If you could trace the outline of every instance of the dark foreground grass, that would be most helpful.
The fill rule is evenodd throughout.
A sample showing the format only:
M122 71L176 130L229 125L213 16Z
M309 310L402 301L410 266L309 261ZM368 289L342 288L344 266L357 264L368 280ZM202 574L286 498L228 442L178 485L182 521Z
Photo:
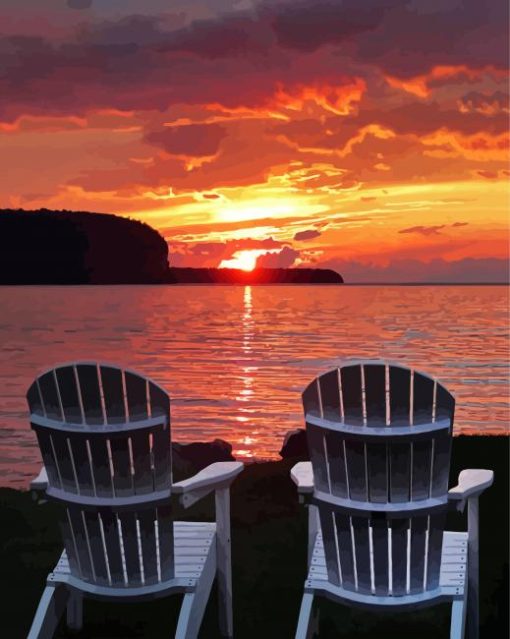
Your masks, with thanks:
M249 465L233 486L232 497L234 612L235 634L240 639L283 639L292 637L295 629L306 568L306 511L298 503L294 487L288 476L293 460ZM44 587L45 579L61 552L61 544L57 522L57 507L53 504L36 505L28 492L0 489L0 548L2 619L1 636L10 639L25 638ZM481 535L481 639L508 638L508 437L459 437L454 440L450 485L454 483L461 468L492 468L496 474L495 484L480 499ZM449 636L449 605L442 605L422 611L395 615L359 611L323 600L318 600L320 639L339 637L445 638ZM175 596L149 603L129 605L86 601L84 609L84 630L79 633L69 633L62 623L56 636L101 639L150 637L156 639L173 637L181 598ZM218 638L216 592L214 591L207 608L200 636L209 639ZM212 499L185 514L197 520L212 516ZM465 529L465 515L452 514L448 529Z

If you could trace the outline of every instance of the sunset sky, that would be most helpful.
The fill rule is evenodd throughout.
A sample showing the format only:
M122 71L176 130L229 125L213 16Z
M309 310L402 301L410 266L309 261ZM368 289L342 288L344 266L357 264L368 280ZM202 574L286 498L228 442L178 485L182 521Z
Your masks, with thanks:
M507 275L509 183L508 118L508 3L502 0L88 0L0 0L0 200L2 208L60 208L116 213L142 220L159 230L169 243L171 266L291 266L335 268L349 281L503 281Z

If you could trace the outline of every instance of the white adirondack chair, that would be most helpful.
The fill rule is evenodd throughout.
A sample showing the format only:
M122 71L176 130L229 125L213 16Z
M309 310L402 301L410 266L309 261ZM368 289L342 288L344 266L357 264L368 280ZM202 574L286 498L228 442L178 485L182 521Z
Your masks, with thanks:
M66 608L68 626L78 630L82 625L82 599L87 597L121 602L143 600L179 593L184 594L175 638L190 639L197 636L214 578L218 577L220 629L223 636L233 637L230 537L229 486L244 466L238 462L214 463L188 480L172 484L170 421L170 400L168 394L153 382L133 372L109 365L85 362L62 365L47 371L35 380L27 394L31 424L37 435L44 467L31 489L45 489L47 498L62 503L61 526L65 549L47 580L28 638L51 638ZM182 504L186 507L215 490L216 523L174 521L170 498L173 493L179 495Z
M309 504L308 574L306 579L296 635L297 639L313 636L312 605L316 594L351 606L398 611L433 605L445 601L452 602L451 639L463 638L467 613L469 638L478 638L478 496L494 481L491 470L465 470L460 473L458 486L447 491L455 399L437 380L400 365L391 365L377 361L352 362L319 376L303 392L303 401L311 462L301 462L292 469L291 475L298 488L301 500ZM468 501L468 532L444 532L446 511L453 504L461 511Z

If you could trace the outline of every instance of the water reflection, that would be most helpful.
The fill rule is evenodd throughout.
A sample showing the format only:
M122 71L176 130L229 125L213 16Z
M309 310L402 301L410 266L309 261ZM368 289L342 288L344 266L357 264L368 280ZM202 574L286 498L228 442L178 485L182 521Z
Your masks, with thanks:
M141 371L166 388L172 396L172 430L175 441L206 441L219 438L232 442L236 457L276 458L286 431L303 426L300 393L312 377L348 358L384 358L405 363L438 377L457 397L455 433L507 433L509 420L508 331L508 291L506 287L460 286L416 287L228 286L42 287L0 287L0 484L25 487L41 462L36 441L27 419L25 392L36 374L55 364L71 360L98 359Z
M254 338L255 330L255 326L252 314L253 309L252 298L252 286L245 286L243 296L242 333L242 347L243 359L250 361L252 357L252 342ZM236 398L237 402L249 403L254 393L254 384L257 367L250 365L242 365L240 378L242 385L237 394ZM245 436L239 442L244 445L252 445L251 449L238 449L238 456L249 458L253 457L253 452L257 440L249 436ZM242 424L246 424L250 421L250 417L243 415L237 415L235 419ZM238 408L238 412L246 413L250 413L253 411L242 406Z

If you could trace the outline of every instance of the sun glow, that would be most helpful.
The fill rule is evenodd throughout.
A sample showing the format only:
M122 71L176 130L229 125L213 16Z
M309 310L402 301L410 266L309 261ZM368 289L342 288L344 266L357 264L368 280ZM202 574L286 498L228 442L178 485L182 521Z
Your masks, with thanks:
M236 251L230 259L224 260L220 263L219 268L225 268L238 269L246 271L251 271L255 268L258 257L264 254L275 252L267 249L253 249L249 250Z

